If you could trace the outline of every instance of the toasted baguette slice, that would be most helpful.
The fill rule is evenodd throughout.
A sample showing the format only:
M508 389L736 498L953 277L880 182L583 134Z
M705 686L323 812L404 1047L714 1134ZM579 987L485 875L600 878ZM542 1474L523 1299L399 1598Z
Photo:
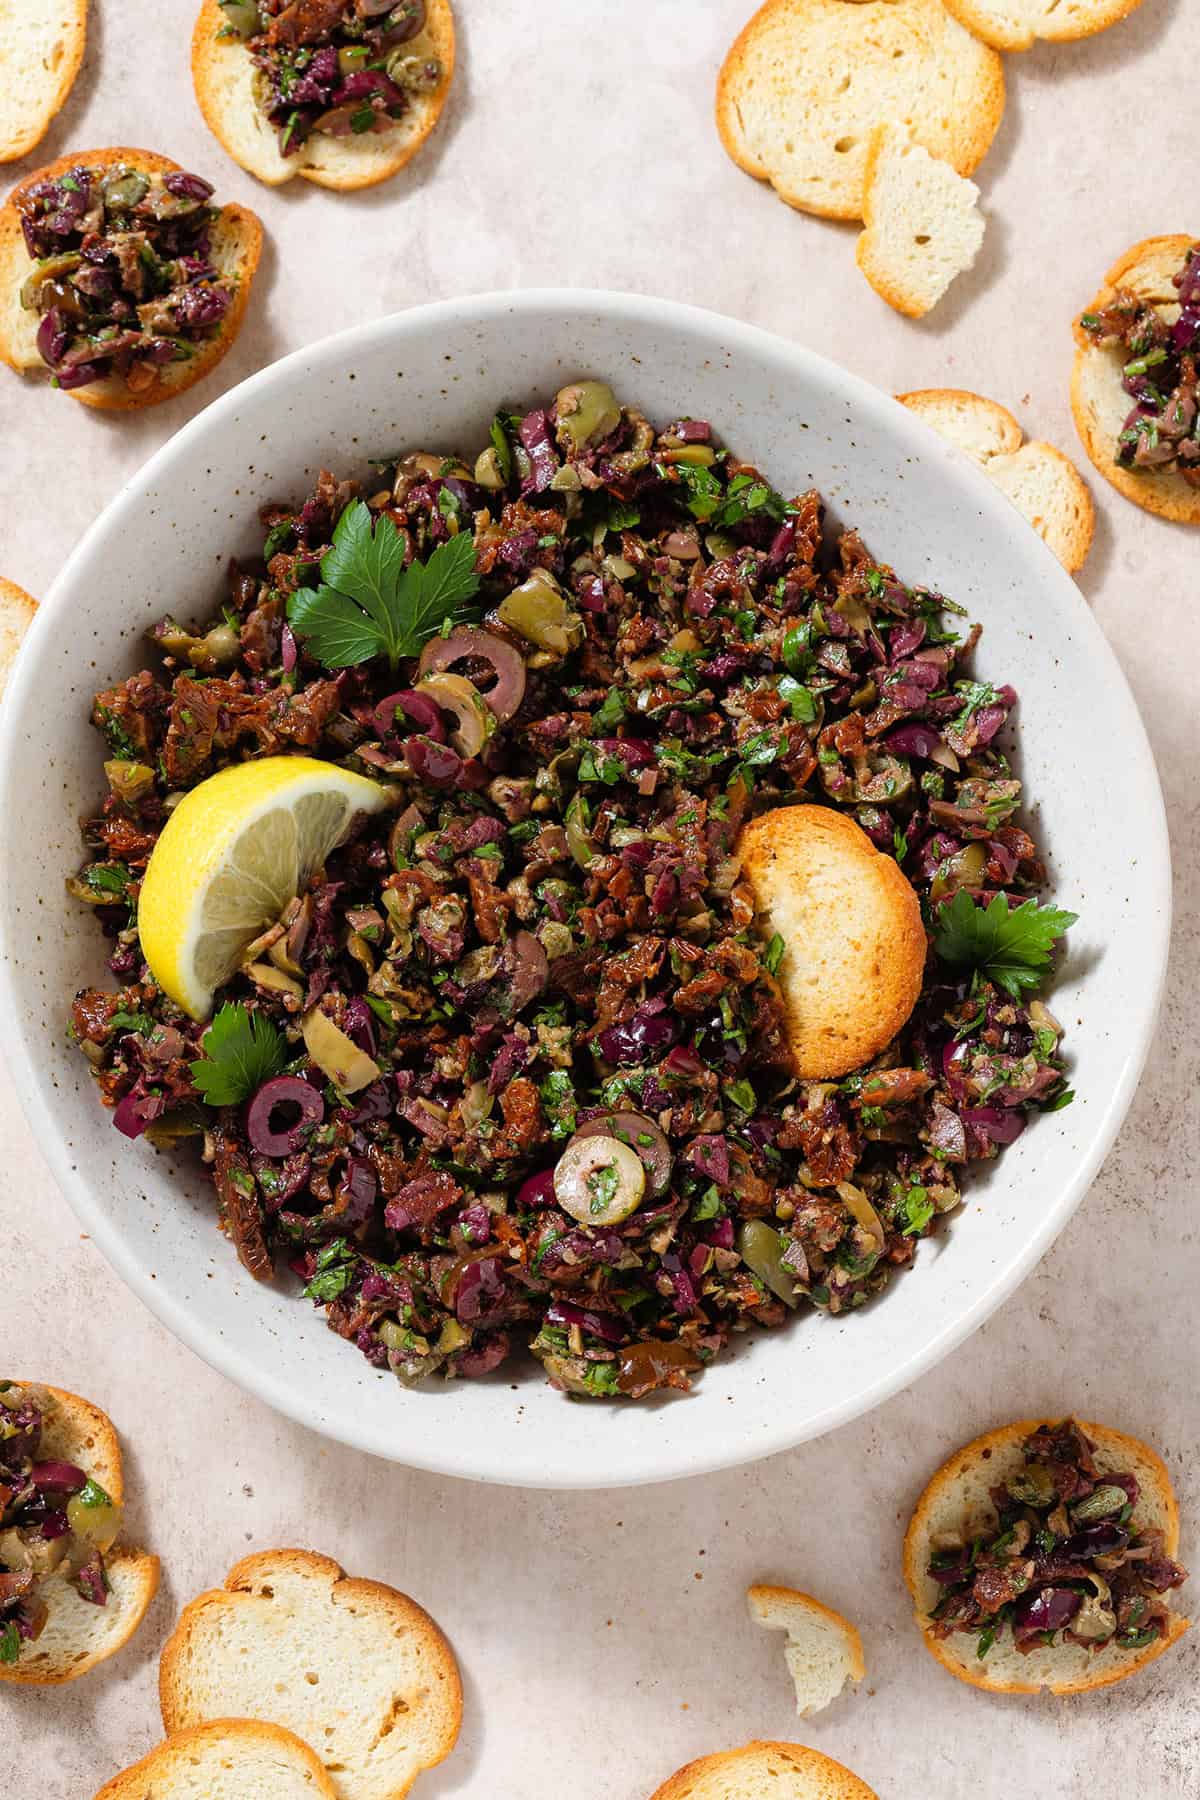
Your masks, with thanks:
M786 1661L795 1689L799 1716L805 1718L833 1703L849 1681L860 1682L866 1674L860 1633L844 1617L803 1592L780 1586L754 1585L746 1591L750 1617L761 1626L787 1631Z
M955 278L973 265L984 238L985 223L978 209L979 188L915 142L905 128L885 122L872 133L866 161L863 212L865 228L856 245L856 263L872 287L894 309L913 319L925 316L944 295Z
M985 1434L957 1451L932 1478L918 1502L904 1540L903 1571L927 1650L951 1673L966 1683L996 1693L1036 1693L1044 1689L1058 1696L1086 1692L1122 1681L1159 1657L1189 1628L1189 1620L1173 1614L1169 1630L1156 1642L1137 1651L1111 1646L1093 1652L1075 1644L1049 1645L1025 1654L1016 1650L1008 1633L996 1642L984 1661L977 1656L975 1636L961 1632L940 1640L930 1633L930 1615L942 1591L927 1573L935 1538L961 1530L967 1520L996 1521L989 1491L1023 1466L1023 1441L1046 1420L1024 1420ZM1156 1453L1138 1440L1106 1427L1079 1420L1080 1428L1095 1445L1098 1468L1134 1473L1141 1489L1135 1513L1140 1524L1163 1532L1165 1552L1174 1560L1179 1548L1179 1514L1168 1471Z
M774 809L748 823L738 840L743 872L752 889L765 935L780 934L786 946L778 972L784 1003L787 1034L796 1074L805 1079L836 1078L862 1066L887 1046L909 1017L920 991L926 953L926 939L917 896L893 857L880 853L853 819L829 806L800 805Z
M824 216L853 219L862 215L868 141L874 126L891 119L907 125L918 142L964 175L971 173L988 150L1004 112L1005 88L1001 59L931 0L766 0L731 47L718 79L715 123L728 154L748 173L770 182L789 205Z
M1095 345L1076 320L1074 331L1076 349L1071 388L1071 405L1079 436L1094 466L1116 490L1146 510L1176 523L1200 524L1200 488L1193 487L1176 471L1138 471L1121 466L1115 459L1117 443L1133 404L1122 386L1123 359L1119 350ZM1174 234L1145 240L1129 249L1109 270L1103 284L1087 311L1097 311L1108 304L1118 288L1127 289L1157 307L1171 323L1179 317L1179 298L1171 278L1182 267L1189 247L1200 240L1197 235Z
M1069 572L1076 573L1086 560L1095 532L1095 510L1090 493L1073 463L1052 445L1038 440L1023 444L1023 430L1014 416L996 402L962 390L929 390L901 394L898 400L981 465L1045 541Z
M48 1607L48 1618L38 1639L23 1644L16 1664L0 1664L0 1681L37 1685L57 1685L76 1679L120 1650L136 1630L157 1590L160 1571L159 1558L137 1550L116 1548L106 1553L104 1561L111 1589L105 1607L84 1600L68 1579L52 1576L39 1583L38 1594ZM5 1398L10 1405L23 1393L43 1412L43 1459L73 1462L94 1479L120 1505L124 1500L124 1486L119 1444L111 1420L90 1402L67 1391L35 1383L13 1382Z
M36 611L36 602L18 585L0 577L0 698L5 690L22 641Z
M1090 37L1125 19L1141 5L1143 0L943 0L949 11L986 43L1001 51L1022 51L1031 48L1036 41L1061 42Z
M145 1758L111 1778L93 1800L251 1800L331 1800L337 1792L314 1751L292 1733L270 1724L252 1720L228 1719L210 1722L179 1733L156 1747Z
M232 1568L223 1588L200 1595L186 1607L160 1658L160 1704L167 1733L231 1712L282 1723L314 1746L342 1800L400 1800L421 1770L440 1763L455 1745L461 1720L461 1683L452 1650L435 1622L411 1598L378 1582L349 1578L332 1559L302 1550L275 1550L248 1556Z
M938 432L982 465L995 455L1010 454L1019 449L1024 439L1023 429L1015 417L998 403L966 390L934 390L912 391L900 394L896 398Z
M429 0L423 30L405 46L406 53L440 62L443 75L435 90L413 96L404 115L389 131L342 138L316 133L294 155L286 157L280 152L277 129L261 113L254 95L254 64L241 39L220 36L225 19L217 0L203 0L192 37L191 60L193 81L199 106L209 128L236 162L266 185L280 186L298 175L318 185L344 192L371 186L393 177L420 149L436 125L448 97L455 61L455 26L449 0Z
M880 1800L873 1789L843 1765L813 1749L794 1744L758 1740L735 1750L707 1755L681 1768L656 1790L650 1800Z
M255 213L233 203L223 206L211 232L211 259L232 291L232 304L215 335L198 341L190 358L162 366L155 384L136 394L130 393L123 379L114 375L68 392L70 398L100 410L133 411L170 399L203 378L220 362L239 334L261 253L263 229ZM36 343L39 315L20 306L20 289L33 265L24 243L16 202L27 187L44 179L54 179L80 164L100 169L126 163L148 174L178 171L180 165L151 151L124 147L67 154L33 173L14 189L0 210L0 360L22 373L47 373Z
M41 140L69 94L81 66L86 45L87 0L0 0L0 162L16 161L31 151Z

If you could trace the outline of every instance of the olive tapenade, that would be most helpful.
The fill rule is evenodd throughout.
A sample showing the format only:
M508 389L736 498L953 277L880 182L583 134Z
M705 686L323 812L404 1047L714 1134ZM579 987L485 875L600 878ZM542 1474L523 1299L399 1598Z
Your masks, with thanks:
M206 180L181 170L149 171L119 160L100 167L81 162L63 173L26 184L15 197L26 249L34 265L20 289L21 308L38 314L37 350L60 389L78 389L116 374L134 397L154 387L164 366L194 357L198 344L219 332L233 302L232 290L212 259L212 228L218 214L208 203L214 190Z
M104 1560L120 1529L120 1508L98 1483L73 1463L46 1457L42 1448L43 1416L27 1392L0 1382L0 1664L16 1664L23 1644L38 1639L49 1617L43 1586L49 1579L70 1581L84 1600L99 1607L107 1605L108 1589Z
M1174 279L1180 311L1177 318L1167 319L1162 308L1121 287L1100 310L1083 314L1079 324L1095 345L1118 348L1126 357L1121 384L1134 402L1113 454L1118 465L1137 471L1178 472L1191 487L1200 488L1200 391L1196 372L1200 353L1200 244L1193 244Z
M443 79L439 60L415 55L410 46L426 24L425 0L219 0L227 34L244 39L255 66L255 98L263 114L276 127L281 154L293 156L314 133L347 136L387 131L404 116L413 95L433 92Z
M323 473L304 504L267 507L262 561L234 569L223 614L195 632L169 619L154 633L162 661L96 695L93 719L108 745L108 798L84 827L90 860L69 885L108 932L117 991L86 989L74 1002L72 1030L120 1130L166 1144L194 1137L212 1173L224 1227L256 1275L284 1259L335 1330L403 1379L484 1375L526 1345L570 1394L632 1397L687 1384L737 1330L779 1326L803 1305L842 1313L875 1295L960 1199L964 1170L1016 1140L1032 1115L1067 1103L1058 1025L1035 995L1050 965L1040 852L1017 815L1023 789L997 742L1017 696L969 669L978 634L945 597L904 583L850 531L827 536L817 493L786 501L755 468L719 446L707 421L681 416L660 429L591 379L524 413L500 412L475 459L422 451L381 458L365 486ZM365 820L253 945L207 1030L166 1000L143 961L137 930L138 884L177 797L229 763L301 749L392 785L394 809ZM761 931L736 852L745 819L802 796L842 809L902 868L921 898L933 941L921 997L905 1029L871 1065L838 1082L793 1078L777 980L784 941ZM237 1046L239 1086L210 1079L218 1057ZM1032 921L1042 943L1022 966L1014 945Z
M1024 1441L1022 1466L991 1492L996 1524L986 1532L968 1528L933 1553L926 1573L944 1592L931 1614L930 1635L941 1639L960 1632L975 1636L980 1660L1009 1632L1015 1649L1027 1655L1042 1646L1072 1643L1095 1652L1113 1645L1135 1652L1155 1643L1171 1620L1164 1596L1187 1580L1187 1572L1166 1554L1161 1532L1139 1522L1139 1483L1132 1471L1100 1469L1095 1459L1097 1446L1072 1419L1040 1427Z

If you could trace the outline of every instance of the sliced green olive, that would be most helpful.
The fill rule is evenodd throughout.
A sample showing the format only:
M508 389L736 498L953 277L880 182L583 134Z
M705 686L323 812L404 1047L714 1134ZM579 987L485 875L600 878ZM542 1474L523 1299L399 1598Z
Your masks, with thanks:
M982 843L971 843L956 853L937 869L931 885L930 902L936 904L954 894L961 888L978 888L982 883L987 861L986 851Z
M378 1065L318 1007L313 1007L302 1020L302 1035L310 1058L335 1086L345 1093L354 1093L378 1078L381 1072Z
M82 258L78 252L68 252L39 261L23 284L20 293L20 303L25 310L45 310L42 303L43 290L48 285L62 282L64 278L80 266Z
M365 45L346 45L338 49L338 62L339 70L342 75L347 75L364 69L370 60L371 50Z
M110 210L128 210L138 205L150 191L150 180L140 171L122 168L113 171L103 179L101 190L105 206Z
M451 745L464 757L473 758L482 749L496 727L496 718L480 691L467 678L449 671L440 671L424 677L418 682L418 691L429 696L441 708L454 716L456 725L450 736Z
M503 489L506 483L496 450L490 446L477 457L474 469L474 482L485 489L495 491Z
M260 29L258 10L255 0L218 0L222 12L226 29L243 38L249 38L256 35Z
M597 848L591 836L588 821L587 803L583 795L577 793L568 804L564 817L567 843L573 859L580 868L587 869L597 854Z
M837 1183L837 1193L862 1230L874 1239L879 1250L884 1249L885 1233L877 1212L862 1189L849 1182Z
M559 1159L554 1171L554 1186L557 1203L569 1214L586 1225L605 1226L617 1224L630 1216L640 1204L646 1191L646 1170L635 1151L615 1137L599 1134L574 1139Z
M737 1234L737 1249L747 1267L780 1299L792 1309L799 1305L795 1274L783 1263L784 1244L780 1233L762 1219L752 1219L743 1222Z
M569 606L555 578L547 571L538 570L504 599L496 609L498 618L528 641L552 653L564 655L581 644L584 633L583 620Z
M621 422L621 409L610 386L600 380L587 380L564 387L554 398L557 421L556 434L563 445L580 452L587 444L601 442L615 431Z
M120 1529L122 1508L93 1480L89 1479L83 1488L69 1500L66 1510L69 1529L76 1538L102 1553L108 1550L115 1541Z
M207 1128L209 1121L199 1107L183 1106L168 1111L146 1126L144 1136L154 1147L168 1149L185 1139L202 1136Z
M1115 1485L1105 1484L1094 1490L1071 1509L1071 1517L1074 1525L1080 1526L1098 1521L1120 1511L1128 1503L1128 1496L1124 1489Z
M124 803L130 805L135 804L154 788L155 772L152 767L135 761L123 759L110 759L103 764L105 776L114 795Z

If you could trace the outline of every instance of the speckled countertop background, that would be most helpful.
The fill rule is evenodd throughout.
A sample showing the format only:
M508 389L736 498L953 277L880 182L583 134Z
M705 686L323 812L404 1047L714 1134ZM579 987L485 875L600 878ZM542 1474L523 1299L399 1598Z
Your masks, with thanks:
M180 1604L251 1547L306 1543L419 1596L450 1632L464 1670L467 1712L457 1753L413 1790L422 1799L641 1800L683 1760L754 1736L799 1737L846 1761L889 1800L1009 1800L1010 1795L1181 1800L1200 1794L1200 1634L1127 1686L1072 1701L987 1698L952 1682L920 1650L899 1578L899 1530L926 1474L960 1440L1015 1415L1070 1407L1146 1436L1168 1456L1184 1508L1184 1555L1200 1568L1200 1414L1196 1370L1197 908L1196 702L1200 649L1199 538L1145 516L1095 481L1100 528L1082 584L1134 687L1159 758L1175 844L1177 924L1164 1019L1137 1101L1094 1190L1045 1262L999 1315L949 1361L879 1414L758 1468L657 1488L586 1495L526 1494L440 1481L341 1450L276 1417L200 1364L132 1300L77 1228L4 1088L0 1366L82 1389L110 1411L125 1437L132 1532L163 1556L164 1588L134 1645L75 1689L0 1691L0 1747L7 1793L80 1800L157 1740L156 1654ZM1195 0L1151 0L1125 25L1089 42L1011 59L1008 116L979 174L990 226L981 261L923 326L893 316L863 283L853 264L854 230L791 213L726 161L711 125L711 91L722 51L750 9L744 0L458 0L462 64L448 111L424 155L389 185L359 197L258 189L205 133L187 79L185 0L93 0L92 42L76 92L35 160L120 141L163 150L261 211L270 240L249 324L216 376L177 402L132 418L97 416L3 374L0 384L0 573L44 593L73 543L127 475L207 400L275 357L328 332L432 297L547 283L622 287L707 304L827 352L888 389L972 385L1016 409L1030 433L1076 449L1066 398L1070 322L1115 254L1142 235L1197 230L1195 121L1188 80L1200 39ZM742 1591L756 1577L809 1586L861 1625L869 1669L863 1689L803 1727L795 1719L779 1641L745 1622ZM1098 718L1093 806L1122 771Z

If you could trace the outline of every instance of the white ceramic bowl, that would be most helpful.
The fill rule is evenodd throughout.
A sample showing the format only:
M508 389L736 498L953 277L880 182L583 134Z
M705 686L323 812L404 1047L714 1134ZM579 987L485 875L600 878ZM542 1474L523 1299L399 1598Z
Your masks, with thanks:
M365 326L288 357L215 402L153 457L86 534L41 608L4 704L0 746L3 969L0 1013L6 1057L39 1143L84 1226L136 1294L200 1356L278 1409L328 1436L413 1466L527 1486L603 1486L683 1476L760 1457L823 1432L879 1404L951 1351L997 1307L1041 1256L1086 1191L1127 1110L1154 1025L1169 931L1169 855L1158 781L1143 728L1116 662L1079 593L1035 534L983 476L890 399L820 357L718 315L637 297L568 291L494 295L430 306ZM979 670L1018 687L1020 760L1060 903L1081 913L1051 1003L1066 1025L1078 1102L1036 1124L970 1186L968 1204L880 1300L855 1317L804 1316L779 1333L753 1336L701 1377L691 1397L637 1406L567 1402L531 1367L513 1375L406 1391L330 1332L286 1277L275 1287L254 1284L217 1232L210 1189L194 1172L116 1134L66 1033L69 1000L80 985L106 979L100 937L89 914L64 896L63 877L81 857L76 822L102 791L100 743L87 722L93 690L143 665L142 631L167 608L186 620L212 610L229 553L258 551L260 503L304 494L319 467L358 474L366 457L404 447L476 448L497 402L533 402L581 373L597 373L660 423L683 412L707 418L790 495L813 484L906 579L942 588L984 622Z

